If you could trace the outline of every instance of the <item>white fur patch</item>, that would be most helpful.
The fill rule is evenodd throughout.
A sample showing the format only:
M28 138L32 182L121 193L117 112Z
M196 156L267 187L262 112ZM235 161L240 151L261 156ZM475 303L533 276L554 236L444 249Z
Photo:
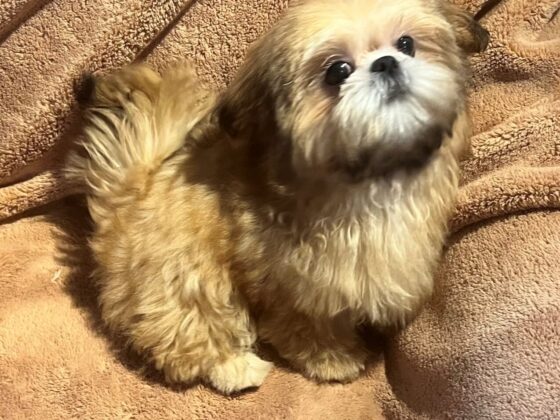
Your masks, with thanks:
M386 144L392 142L406 142L413 141L424 127L444 124L449 120L451 112L456 109L458 98L457 93L458 89L453 72L444 66L408 56L390 48L386 48L371 53L364 60L365 64L359 67L341 87L340 100L334 110L333 117L339 128L340 142L345 147L359 149L377 144ZM370 70L371 65L376 59L389 55L396 57L402 73L402 87L407 92L395 99L389 99L390 89L386 80L380 75L373 74ZM352 157L352 149L346 154Z

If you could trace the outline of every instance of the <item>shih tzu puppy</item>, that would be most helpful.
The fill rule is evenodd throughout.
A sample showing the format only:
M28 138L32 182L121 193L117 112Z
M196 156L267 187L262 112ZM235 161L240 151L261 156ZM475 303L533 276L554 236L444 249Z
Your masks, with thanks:
M355 328L363 322L383 326L401 325L411 317L432 290L433 274L444 243L447 220L453 210L459 175L458 160L468 144L470 125L465 103L465 83L468 76L467 53L484 50L489 34L467 14L442 0L309 0L297 5L254 47L229 88L216 96L203 88L187 65L161 76L144 66L133 66L96 80L88 112L86 152L72 156L68 176L85 181L89 208L95 227L91 242L97 265L102 315L109 326L126 334L134 348L149 356L170 382L203 380L225 394L260 385L272 366L254 353L256 339L272 344L281 356L306 375L319 381L349 381L359 376L367 354Z

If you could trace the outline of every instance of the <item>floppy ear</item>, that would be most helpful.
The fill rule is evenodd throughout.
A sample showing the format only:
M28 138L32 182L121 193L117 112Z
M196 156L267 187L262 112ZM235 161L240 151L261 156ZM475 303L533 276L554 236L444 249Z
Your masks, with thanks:
M233 139L243 139L248 140L260 134L266 127L270 126L273 119L272 111L273 105L270 99L269 89L259 73L245 64L241 69L237 76L221 96L218 101L216 111L217 120L221 129L227 133Z
M487 48L490 37L489 32L481 26L479 22L475 20L473 16L466 11L448 2L448 0L442 0L441 7L444 15L453 27L455 31L458 46L467 53L476 53L484 51Z
M247 86L248 82L244 77L233 80L226 90L220 95L217 105L216 114L220 128L222 129L232 138L245 137L250 122L249 118L252 112L252 108L254 103L254 98L251 91Z

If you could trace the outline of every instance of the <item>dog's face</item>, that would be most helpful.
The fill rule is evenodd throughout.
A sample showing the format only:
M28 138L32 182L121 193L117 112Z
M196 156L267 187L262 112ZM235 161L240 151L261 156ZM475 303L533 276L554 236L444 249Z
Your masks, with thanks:
M237 79L226 93L221 104L220 117L224 126L234 137L249 138L253 141L275 141L268 146L274 149L289 148L293 170L298 174L317 175L334 174L350 181L356 181L389 174L400 169L422 166L441 145L445 134L450 132L455 118L464 101L464 80L466 76L464 53L483 50L487 41L487 33L465 13L439 0L310 0L290 10L287 15L251 52Z

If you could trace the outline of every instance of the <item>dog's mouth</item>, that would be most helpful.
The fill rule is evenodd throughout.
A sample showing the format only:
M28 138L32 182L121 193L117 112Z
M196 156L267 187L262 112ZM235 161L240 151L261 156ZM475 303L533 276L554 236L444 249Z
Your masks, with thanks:
M378 84L377 88L381 89L381 95L384 101L388 103L403 98L407 94L409 90L404 80L400 77L384 77L381 83L376 83Z
M409 144L396 144L381 146L373 146L360 152L355 158L347 159L333 158L331 169L341 174L349 183L357 183L378 178L387 178L400 171L412 172L420 170L429 164L435 154L442 146L445 131L440 128L432 128L417 140Z
M391 102L405 96L409 91L407 78L400 70L393 74L386 74L374 75L371 79L372 88L378 91L378 93L385 102Z

